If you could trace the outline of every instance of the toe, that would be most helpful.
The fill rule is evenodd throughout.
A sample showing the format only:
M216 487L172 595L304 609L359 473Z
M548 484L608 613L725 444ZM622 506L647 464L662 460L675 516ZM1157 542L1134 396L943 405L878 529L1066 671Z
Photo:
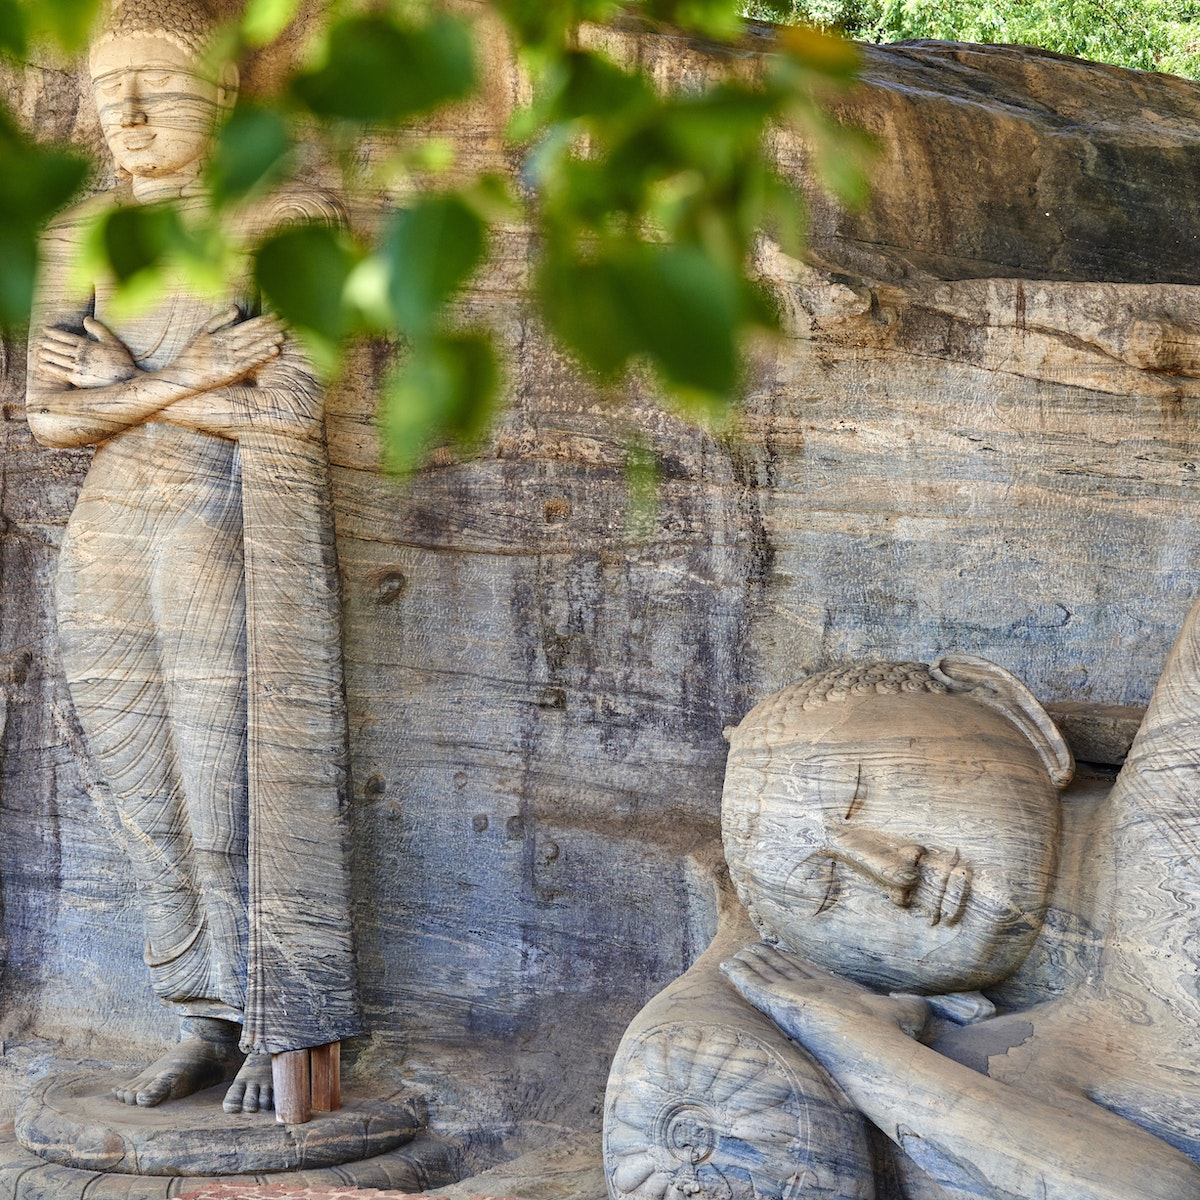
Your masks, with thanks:
M232 1114L244 1111L244 1100L246 1089L246 1084L235 1081L227 1091L222 1103L224 1113Z
M260 1105L259 1086L252 1084L247 1086L242 1104L242 1111L248 1113L253 1113L259 1111Z
M137 1091L135 1097L136 1105L142 1107L154 1107L161 1103L166 1098L170 1088L168 1083L161 1081L156 1081L150 1085Z

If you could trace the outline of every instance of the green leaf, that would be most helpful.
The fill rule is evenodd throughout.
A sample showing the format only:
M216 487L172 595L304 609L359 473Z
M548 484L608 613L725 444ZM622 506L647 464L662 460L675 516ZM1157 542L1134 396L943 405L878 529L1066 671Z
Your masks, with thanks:
M659 509L660 500L661 474L658 461L652 450L639 439L627 446L625 469L627 496L626 532L630 537L640 540L648 537L653 533Z
M491 340L484 332L466 331L446 334L416 344L410 356L385 386L382 411L385 465L402 474L415 468L432 445L450 435L461 441L470 441L481 435L490 420L499 386L499 370Z
M802 256L808 229L808 215L806 199L803 193L788 180L774 173L768 173L765 178L766 188L764 207L764 221L784 252L790 256L798 258Z
M221 130L207 169L207 179L214 203L219 207L275 182L285 174L292 147L291 137L285 119L274 110L250 104L239 104Z
M523 48L545 55L554 56L562 52L572 40L580 22L607 24L621 11L622 4L617 0L495 0L495 5L504 19L516 33L518 42Z
M482 172L460 193L463 199L485 222L520 221L525 212L514 195L507 177L499 172Z
M301 224L285 228L260 246L255 257L255 278L270 307L305 337L306 344L320 368L330 370L337 361L340 341L349 330L349 321L343 295L346 284L360 256L341 231L322 224Z
M0 0L0 52L18 60L23 59L27 51L28 41L27 23L24 9L18 0Z
M844 38L813 28L801 25L781 31L778 44L793 61L831 80L847 84L853 81L861 66L862 56L857 46Z
M0 274L0 328L7 332L14 331L28 323L37 269L38 249L36 234L29 228L10 227L0 224L0 261L5 265Z
M548 109L548 116L550 120L601 119L648 108L655 100L654 90L643 75L623 70L599 54L576 50L565 56L561 66L562 80Z
M718 39L727 40L735 38L741 30L741 15L742 5L740 0L642 0L643 6L652 19L664 22L685 30Z
M757 154L764 127L774 113L773 97L734 85L720 85L700 96L680 98L664 102L658 121L663 139L669 143L679 158L707 169L707 173L728 168L736 156L748 148Z
M551 330L584 364L604 379L615 378L639 350L639 340L630 320L631 301L625 276L617 266L606 260L587 262L547 250L538 273L538 293L543 316Z
M77 153L57 147L40 145L30 140L16 127L4 106L0 103L0 222L32 230L39 229L50 216L66 205L82 186L89 168L87 161Z
M588 262L547 254L539 274L539 295L543 312L553 332L588 366L604 378L614 378L637 357L647 358L670 388L708 398L703 403L720 407L731 397L738 378L738 335L746 325L767 323L771 318L737 272L691 245L618 245Z
M381 15L343 19L330 33L327 59L321 67L293 79L291 86L294 96L318 117L366 122L396 123L467 95L476 79L470 30L467 22L448 16L437 16L423 26L406 26Z
M185 225L177 205L170 201L144 205L111 206L96 216L89 224L77 269L93 278L110 274L116 286L111 303L127 315L137 312L162 299L165 291L184 279L199 292L212 284L217 273L214 257L221 256L208 228L194 230Z
M102 246L108 263L118 283L124 284L143 272L152 271L160 265L172 248L184 240L178 212L172 205L148 204L122 207L111 210L102 221L101 232Z
M89 169L87 162L80 156L53 148L28 144L14 152L0 145L0 219L29 228L39 227L53 214L63 208L82 186Z
M248 0L241 22L242 34L248 44L254 47L265 46L276 39L288 26L299 10L301 0Z
M79 51L86 42L100 12L100 0L38 0L26 5L28 24L27 31L31 42L47 37L69 52Z
M438 321L441 307L477 268L486 250L486 229L481 217L458 196L447 194L432 197L396 214L384 239L382 248L388 264L390 280L389 297L399 328L411 334L423 334Z
M737 380L738 364L736 334L742 309L741 281L735 273L712 260L697 247L668 245L631 258L628 267L632 305L631 316L638 330L641 347L669 383L719 396L730 396Z

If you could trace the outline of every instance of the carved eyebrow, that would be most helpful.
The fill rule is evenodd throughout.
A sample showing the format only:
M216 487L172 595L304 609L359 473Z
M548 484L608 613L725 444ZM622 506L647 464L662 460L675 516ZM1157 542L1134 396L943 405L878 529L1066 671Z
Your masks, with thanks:
M843 819L848 821L855 815L865 801L866 789L863 783L862 772L862 763L858 767L854 793Z
M111 86L120 81L121 77L131 73L135 73L147 79L151 77L158 82L173 76L194 78L210 82L207 76L197 71L190 71L183 67L167 65L148 65L117 68L100 75L93 76L91 81L93 86Z
M831 858L828 861L828 874L825 891L819 906L813 916L818 916L832 907L837 901L840 891L840 883L837 873L837 861Z

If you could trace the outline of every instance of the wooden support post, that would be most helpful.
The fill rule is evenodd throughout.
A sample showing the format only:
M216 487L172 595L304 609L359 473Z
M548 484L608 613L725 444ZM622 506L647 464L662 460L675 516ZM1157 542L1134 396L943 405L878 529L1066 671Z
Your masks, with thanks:
M272 1054L272 1078L277 1122L290 1124L309 1122L312 1114L312 1103L310 1073L310 1051L306 1049Z
M333 1112L341 1107L340 1084L340 1042L334 1042L313 1048L311 1052L312 1087L312 1108L314 1112Z

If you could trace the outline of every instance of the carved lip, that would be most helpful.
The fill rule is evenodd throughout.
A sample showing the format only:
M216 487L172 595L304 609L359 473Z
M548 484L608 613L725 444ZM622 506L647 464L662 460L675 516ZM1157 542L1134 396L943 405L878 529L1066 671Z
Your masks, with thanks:
M944 865L936 884L935 898L926 908L932 925L944 924L948 926L954 926L961 920L970 895L973 874L970 865L961 859L958 851L954 849L949 865Z
M138 151L147 149L157 137L156 133L143 131L133 134L123 135L122 142L127 151Z

